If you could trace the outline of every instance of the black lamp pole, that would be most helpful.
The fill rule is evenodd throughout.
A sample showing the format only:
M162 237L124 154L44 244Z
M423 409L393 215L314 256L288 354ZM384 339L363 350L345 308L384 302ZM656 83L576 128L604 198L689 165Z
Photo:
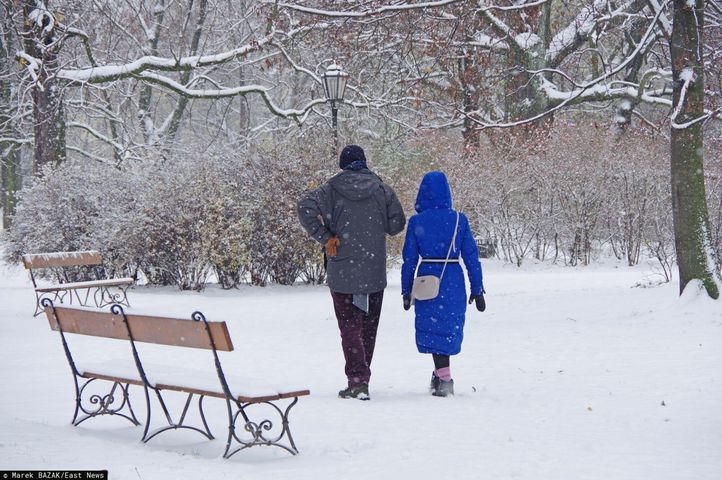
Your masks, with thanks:
M338 105L342 103L348 76L340 67L334 63L328 67L323 76L323 80L327 101L330 103L332 115L333 151L334 157L338 156Z
M333 133L334 157L338 157L338 108L335 100L331 100L332 124Z

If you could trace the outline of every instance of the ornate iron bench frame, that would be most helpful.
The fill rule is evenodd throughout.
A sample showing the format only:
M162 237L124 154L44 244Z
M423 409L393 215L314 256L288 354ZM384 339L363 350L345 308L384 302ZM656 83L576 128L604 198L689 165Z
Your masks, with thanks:
M203 314L197 311L192 314L192 322L202 322L208 343L204 346L194 345L178 345L150 340L147 335L135 336L129 318L121 305L115 303L111 308L111 313L86 311L65 307L55 307L51 299L43 298L42 303L52 329L59 331L64 351L68 361L74 381L76 399L72 425L77 426L90 418L105 415L119 416L136 425L140 425L132 408L129 393L129 385L143 386L146 404L146 416L141 442L146 443L159 434L169 430L184 429L195 431L209 439L214 439L207 422L203 408L203 400L207 396L225 399L228 418L228 434L223 458L229 458L241 450L257 445L274 446L281 448L294 455L299 454L289 427L289 413L298 401L298 397L311 394L309 390L300 390L258 397L233 396L219 358L216 336L224 337L220 350L232 352L233 348L225 322L208 322ZM220 391L212 391L167 384L150 383L135 342L158 343L173 346L188 346L212 350L214 364L220 385ZM126 339L130 342L133 358L139 378L127 378L101 373L80 372L76 365L66 339L66 333L76 333L117 339ZM75 331L66 331L58 314L58 308L64 311L77 311L112 321L113 317L122 319L125 338L119 336L120 330L107 335L83 332L80 326L74 324ZM274 429L273 421L267 418L260 421L254 421L247 410L256 405L268 405L279 415L281 424L280 432L271 438L266 435ZM182 392L188 394L185 404L178 421L174 421L163 396L165 390ZM98 380L104 380L112 383L109 393L102 395L94 394L89 397L89 401L95 408L88 408L83 402L85 387ZM151 399L154 393L168 424L150 432L153 406ZM185 424L186 417L194 395L198 395L198 409L202 427ZM187 322L187 320L157 317L151 317L158 322L165 320ZM284 407L276 404L277 400L292 400ZM250 438L241 437L240 429L249 434ZM240 446L233 449L235 443Z
M80 306L90 306L91 297L95 306L100 308L109 305L117 303L130 306L127 296L127 290L135 284L135 280L131 278L108 279L103 263L101 254L96 251L82 251L78 252L65 252L30 254L26 254L22 256L23 265L29 272L36 296L36 308L34 317L44 312L41 303L44 298L49 298L55 302L73 304L76 300ZM34 271L39 269L50 269L59 283L47 286L38 286ZM88 273L92 272L96 279L87 281L72 281L66 269L70 267L84 267ZM79 293L84 289L84 294Z

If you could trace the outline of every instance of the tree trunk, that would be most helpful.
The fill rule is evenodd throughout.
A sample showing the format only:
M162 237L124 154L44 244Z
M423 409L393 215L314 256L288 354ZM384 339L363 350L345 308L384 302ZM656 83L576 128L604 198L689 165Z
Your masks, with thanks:
M32 91L34 122L34 142L33 175L40 175L46 165L56 166L66 159L65 127L65 119L62 101L62 92L55 79L55 72L59 69L58 56L58 42L54 26L55 22L49 10L44 10L31 21L31 14L38 9L36 2L31 0L26 0L24 4L24 16L26 25L31 26L24 35L25 51L31 56L41 60L42 64L37 72L37 78Z
M21 187L20 164L20 145L11 139L17 137L14 118L16 113L16 107L12 101L12 92L9 76L11 60L9 54L13 46L12 28L8 25L10 16L9 12L5 12L6 23L3 27L5 34L0 36L0 72L4 72L0 79L0 139L5 137L6 141L0 141L0 177L1 181L0 198L0 206L3 210L2 227L7 229L11 224L11 220L15 210L16 194Z
M631 125L633 112L639 102L637 95L626 95L617 102L614 120L615 130L618 136L622 136ZM640 18L633 22L629 32L629 38L627 44L627 54L631 53L636 47L642 39L646 28L646 19ZM637 55L630 64L625 74L625 81L631 83L639 83L639 73L644 63L646 55ZM644 88L643 83L639 88ZM596 72L595 77L600 75Z
M240 96L238 100L239 101L238 112L238 131L239 137L242 143L247 143L250 132L251 121L250 120L250 106L246 96ZM239 67L239 86L245 85L246 83L245 75L243 67Z
M464 119L462 134L464 141L464 151L465 155L469 155L478 150L480 143L480 135L475 123L469 116L478 109L478 94L480 87L476 82L478 79L478 70L475 64L475 51L470 47L465 47L459 57L459 75L461 88L462 104L463 111L466 115Z
M153 118L150 111L152 102L152 86L148 84L142 86L140 93L138 104L139 110L139 118L140 124L146 143L149 143L155 140L155 127L153 123ZM145 54L154 56L158 54L158 45L166 8L165 0L157 0L153 7L153 21L152 34L146 41L144 52Z
M544 74L534 73L547 68L546 54L551 38L551 1L541 7L534 7L526 10L527 18L515 12L509 14L509 23L516 32L525 32L517 35L516 39L522 44L518 46L513 42L509 42L511 46L508 56L508 70L506 86L506 121L518 121L532 118L548 110L548 100L542 88ZM554 120L551 114L514 130L526 137L538 128L549 124ZM527 23L535 27L533 32L527 31Z
M671 142L671 180L674 228L680 283L680 294L691 280L698 279L702 281L709 297L719 298L720 272L712 247L705 191L703 157L703 126L701 121L687 126L683 125L704 115L704 70L702 62L703 38L704 0L696 0L695 6L691 7L687 0L674 0L674 17L670 51L673 71L675 112L672 117Z
M168 130L167 141L169 145L175 144L176 139L182 118L189 101L188 97L181 95L175 108ZM207 0L201 0L199 4L199 11L197 24L193 34L189 55L197 55L199 49L202 32L205 23L207 11ZM186 85L189 81L191 77L191 70L182 72L179 84ZM188 14L190 17L193 8L189 7Z
M34 143L33 174L37 176L41 175L45 165L56 166L65 161L66 157L65 128L65 118L61 95L57 85L52 77L48 75L46 70L39 80L45 89L42 90L36 87L33 92L34 110Z

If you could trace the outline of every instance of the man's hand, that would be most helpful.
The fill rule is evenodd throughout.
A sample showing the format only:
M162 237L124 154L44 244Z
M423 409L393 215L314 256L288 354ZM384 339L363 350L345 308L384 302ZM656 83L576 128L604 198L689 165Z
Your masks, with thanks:
M336 256L337 252L337 248L340 244L340 240L335 236L333 236L326 242L325 247L327 256L332 257Z

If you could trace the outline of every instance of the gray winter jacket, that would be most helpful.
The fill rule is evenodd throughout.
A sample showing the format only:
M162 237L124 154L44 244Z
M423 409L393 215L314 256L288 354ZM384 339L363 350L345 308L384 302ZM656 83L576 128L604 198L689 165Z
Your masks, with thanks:
M395 235L403 230L406 220L402 207L394 191L375 174L367 169L356 171L344 170L321 187L309 192L297 203L299 220L306 231L319 243L324 244L334 235L340 239L337 256L328 258L327 273L328 285L332 291L349 294L375 293L386 288L386 234Z

